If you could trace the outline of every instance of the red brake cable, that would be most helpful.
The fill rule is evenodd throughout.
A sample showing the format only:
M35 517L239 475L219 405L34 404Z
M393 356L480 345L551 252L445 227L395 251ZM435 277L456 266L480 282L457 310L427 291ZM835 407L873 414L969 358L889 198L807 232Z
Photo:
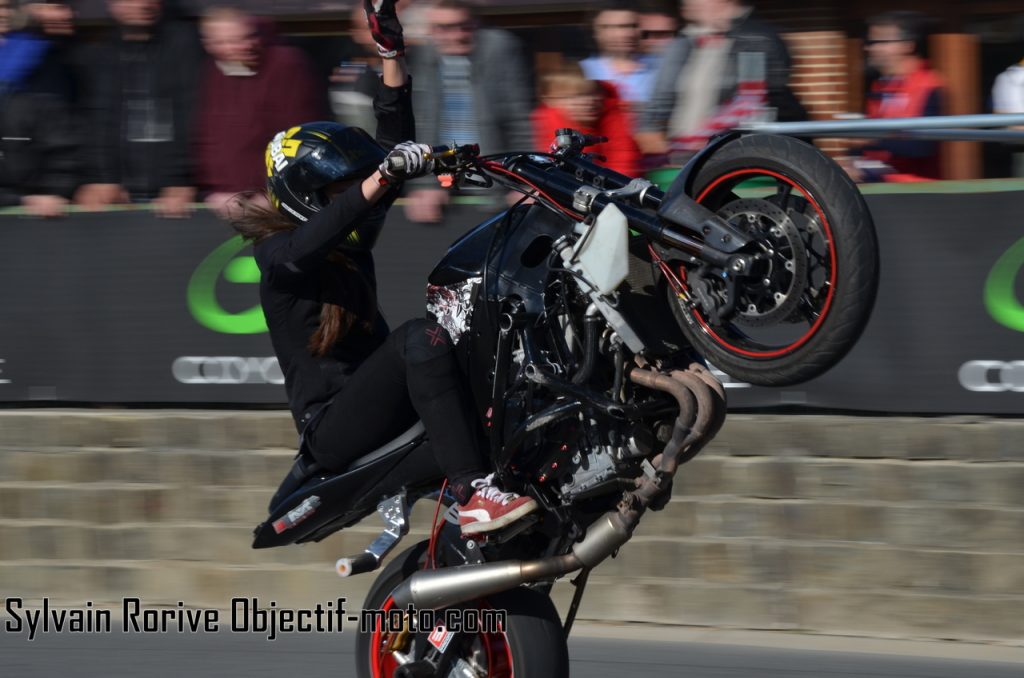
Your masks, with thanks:
M438 518L445 490L448 483L446 478L441 487L432 522L431 536L428 547L428 560L431 569L436 569L435 557L437 540L443 527L444 521L438 524Z

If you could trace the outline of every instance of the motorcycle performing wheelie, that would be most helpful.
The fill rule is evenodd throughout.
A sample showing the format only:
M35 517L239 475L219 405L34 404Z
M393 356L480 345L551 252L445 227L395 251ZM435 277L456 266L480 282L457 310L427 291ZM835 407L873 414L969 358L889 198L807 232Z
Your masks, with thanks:
M397 554L378 574L364 604L365 610L398 611L399 623L359 631L356 660L359 677L428 676L496 678L569 675L568 637L590 571L627 544L646 511L660 509L669 501L674 474L715 436L726 418L725 391L707 365L750 384L780 386L804 382L835 365L856 341L872 310L878 279L877 241L869 212L856 187L836 164L812 146L792 138L734 132L717 137L686 165L667 191L601 167L585 151L598 140L568 129L558 131L553 151L481 156L474 145L434 148L435 172L458 185L500 186L522 192L525 200L478 225L454 243L429 277L426 310L451 336L472 396L479 428L502 486L536 499L541 510L485 537L465 539L451 517L436 519L430 537ZM422 426L418 424L387 445L356 460L342 473L327 472L309 458L298 458L288 491L277 494L268 519L255 529L255 549L320 540L377 512L385 522L382 533L363 553L337 561L342 577L374 571L407 533L410 506L421 498L451 504ZM501 629L447 629L442 621L424 625L410 610L505 610ZM573 574L576 596L563 620L548 596L556 579Z

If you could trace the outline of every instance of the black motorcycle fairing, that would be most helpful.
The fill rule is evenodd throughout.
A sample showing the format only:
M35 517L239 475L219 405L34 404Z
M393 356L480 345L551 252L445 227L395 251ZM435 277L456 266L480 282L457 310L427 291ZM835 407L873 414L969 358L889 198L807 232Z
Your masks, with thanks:
M475 227L453 244L429 277L430 285L453 286L472 278L482 278L487 290L477 289L471 314L473 329L461 336L456 346L456 354L463 369L469 377L471 391L481 420L485 422L492 397L494 363L498 339L498 321L504 302L515 299L525 313L540 314L544 309L544 295L551 272L550 255L554 241L573 227L572 221L539 205L519 205Z
M522 302L520 310L530 315L540 315L545 309L544 295L552 270L550 254L555 240L572 230L574 224L570 219L538 205L530 205L519 221L513 220L501 257L497 262L497 275L488 282L488 298L496 302L504 299L515 298Z
M484 263L494 236L494 232L509 213L504 211L472 228L452 244L443 258L435 267L428 277L428 282L432 285L445 286L459 283L482 274Z
M269 505L268 513L273 514L282 503L290 498L299 488L316 475L338 475L338 472L328 470L315 459L306 443L301 442L299 451L290 471L281 482ZM403 448L408 444L423 440L425 433L425 428L422 422L418 420L408 430L376 449L361 456L349 463L345 472L350 472L371 464L375 461ZM300 440L305 440L303 435Z
M529 313L540 313L543 309L543 293L550 269L547 261L553 241L570 230L573 225L570 220L539 205L522 205L503 212L473 228L454 243L428 277L430 285L447 286L463 282L471 278L484 276L485 264L501 228L503 241L498 248L499 258L489 263L487 274L487 300L493 302L511 297L518 297L529 306L523 310Z
M406 488L438 486L444 475L437 466L430 443L422 438L417 438L388 453L342 473L316 473L277 506L267 519L254 530L253 548L266 548L310 541L317 541L338 530L355 523L374 511L380 498L396 494ZM273 525L314 495L319 503L314 510L300 522L278 533Z

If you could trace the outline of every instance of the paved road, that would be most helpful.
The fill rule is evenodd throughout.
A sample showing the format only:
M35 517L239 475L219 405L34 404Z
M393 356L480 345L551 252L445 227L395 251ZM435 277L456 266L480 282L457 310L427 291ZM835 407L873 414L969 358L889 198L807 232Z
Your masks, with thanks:
M637 639L665 636L643 632L619 633L614 629L602 629L602 637L582 636L570 642L574 675L596 678L631 678L635 676L702 678L951 678L1021 678L1024 674L1024 664L981 660L987 656L996 659L1015 658L1018 651L979 647L966 652L943 644L914 644L911 656L863 651L835 651L845 645L842 640L828 642L830 650L821 650L822 642L811 638L777 643L769 633L754 644ZM353 678L353 635L287 636L271 643L259 637L224 633L201 635L97 635L45 634L33 641L0 630L0 675L21 678L241 678ZM612 637L625 634L634 637L628 640ZM781 644L789 647L763 647ZM891 647L880 652L894 652Z

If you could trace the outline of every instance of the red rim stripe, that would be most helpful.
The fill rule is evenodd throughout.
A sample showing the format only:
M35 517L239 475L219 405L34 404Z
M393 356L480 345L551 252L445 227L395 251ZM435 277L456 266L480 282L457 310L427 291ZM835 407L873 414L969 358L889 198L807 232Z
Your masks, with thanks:
M702 328L720 344L738 354L753 358L774 358L783 356L800 348L817 332L827 316L832 303L836 287L837 275L837 263L834 242L829 222L819 204L809 192L790 178L770 170L758 168L738 170L718 178L700 194L696 201L700 203L716 188L725 181L744 175L766 175L771 176L788 184L802 194L811 204L819 215L826 232L832 266L829 283L829 293L822 311L818 319L810 329L796 342L778 350L765 352L749 351L733 345L718 335L707 323L696 309L692 309L692 313Z
M370 665L372 678L390 678L397 666L397 662L392 658L390 663L394 665L389 667L390 672L386 676L384 673L384 664L386 658L382 651L381 644L382 638L381 625L377 625L374 629L370 641ZM389 595L381 609L386 613L389 610L394 607L394 598Z

